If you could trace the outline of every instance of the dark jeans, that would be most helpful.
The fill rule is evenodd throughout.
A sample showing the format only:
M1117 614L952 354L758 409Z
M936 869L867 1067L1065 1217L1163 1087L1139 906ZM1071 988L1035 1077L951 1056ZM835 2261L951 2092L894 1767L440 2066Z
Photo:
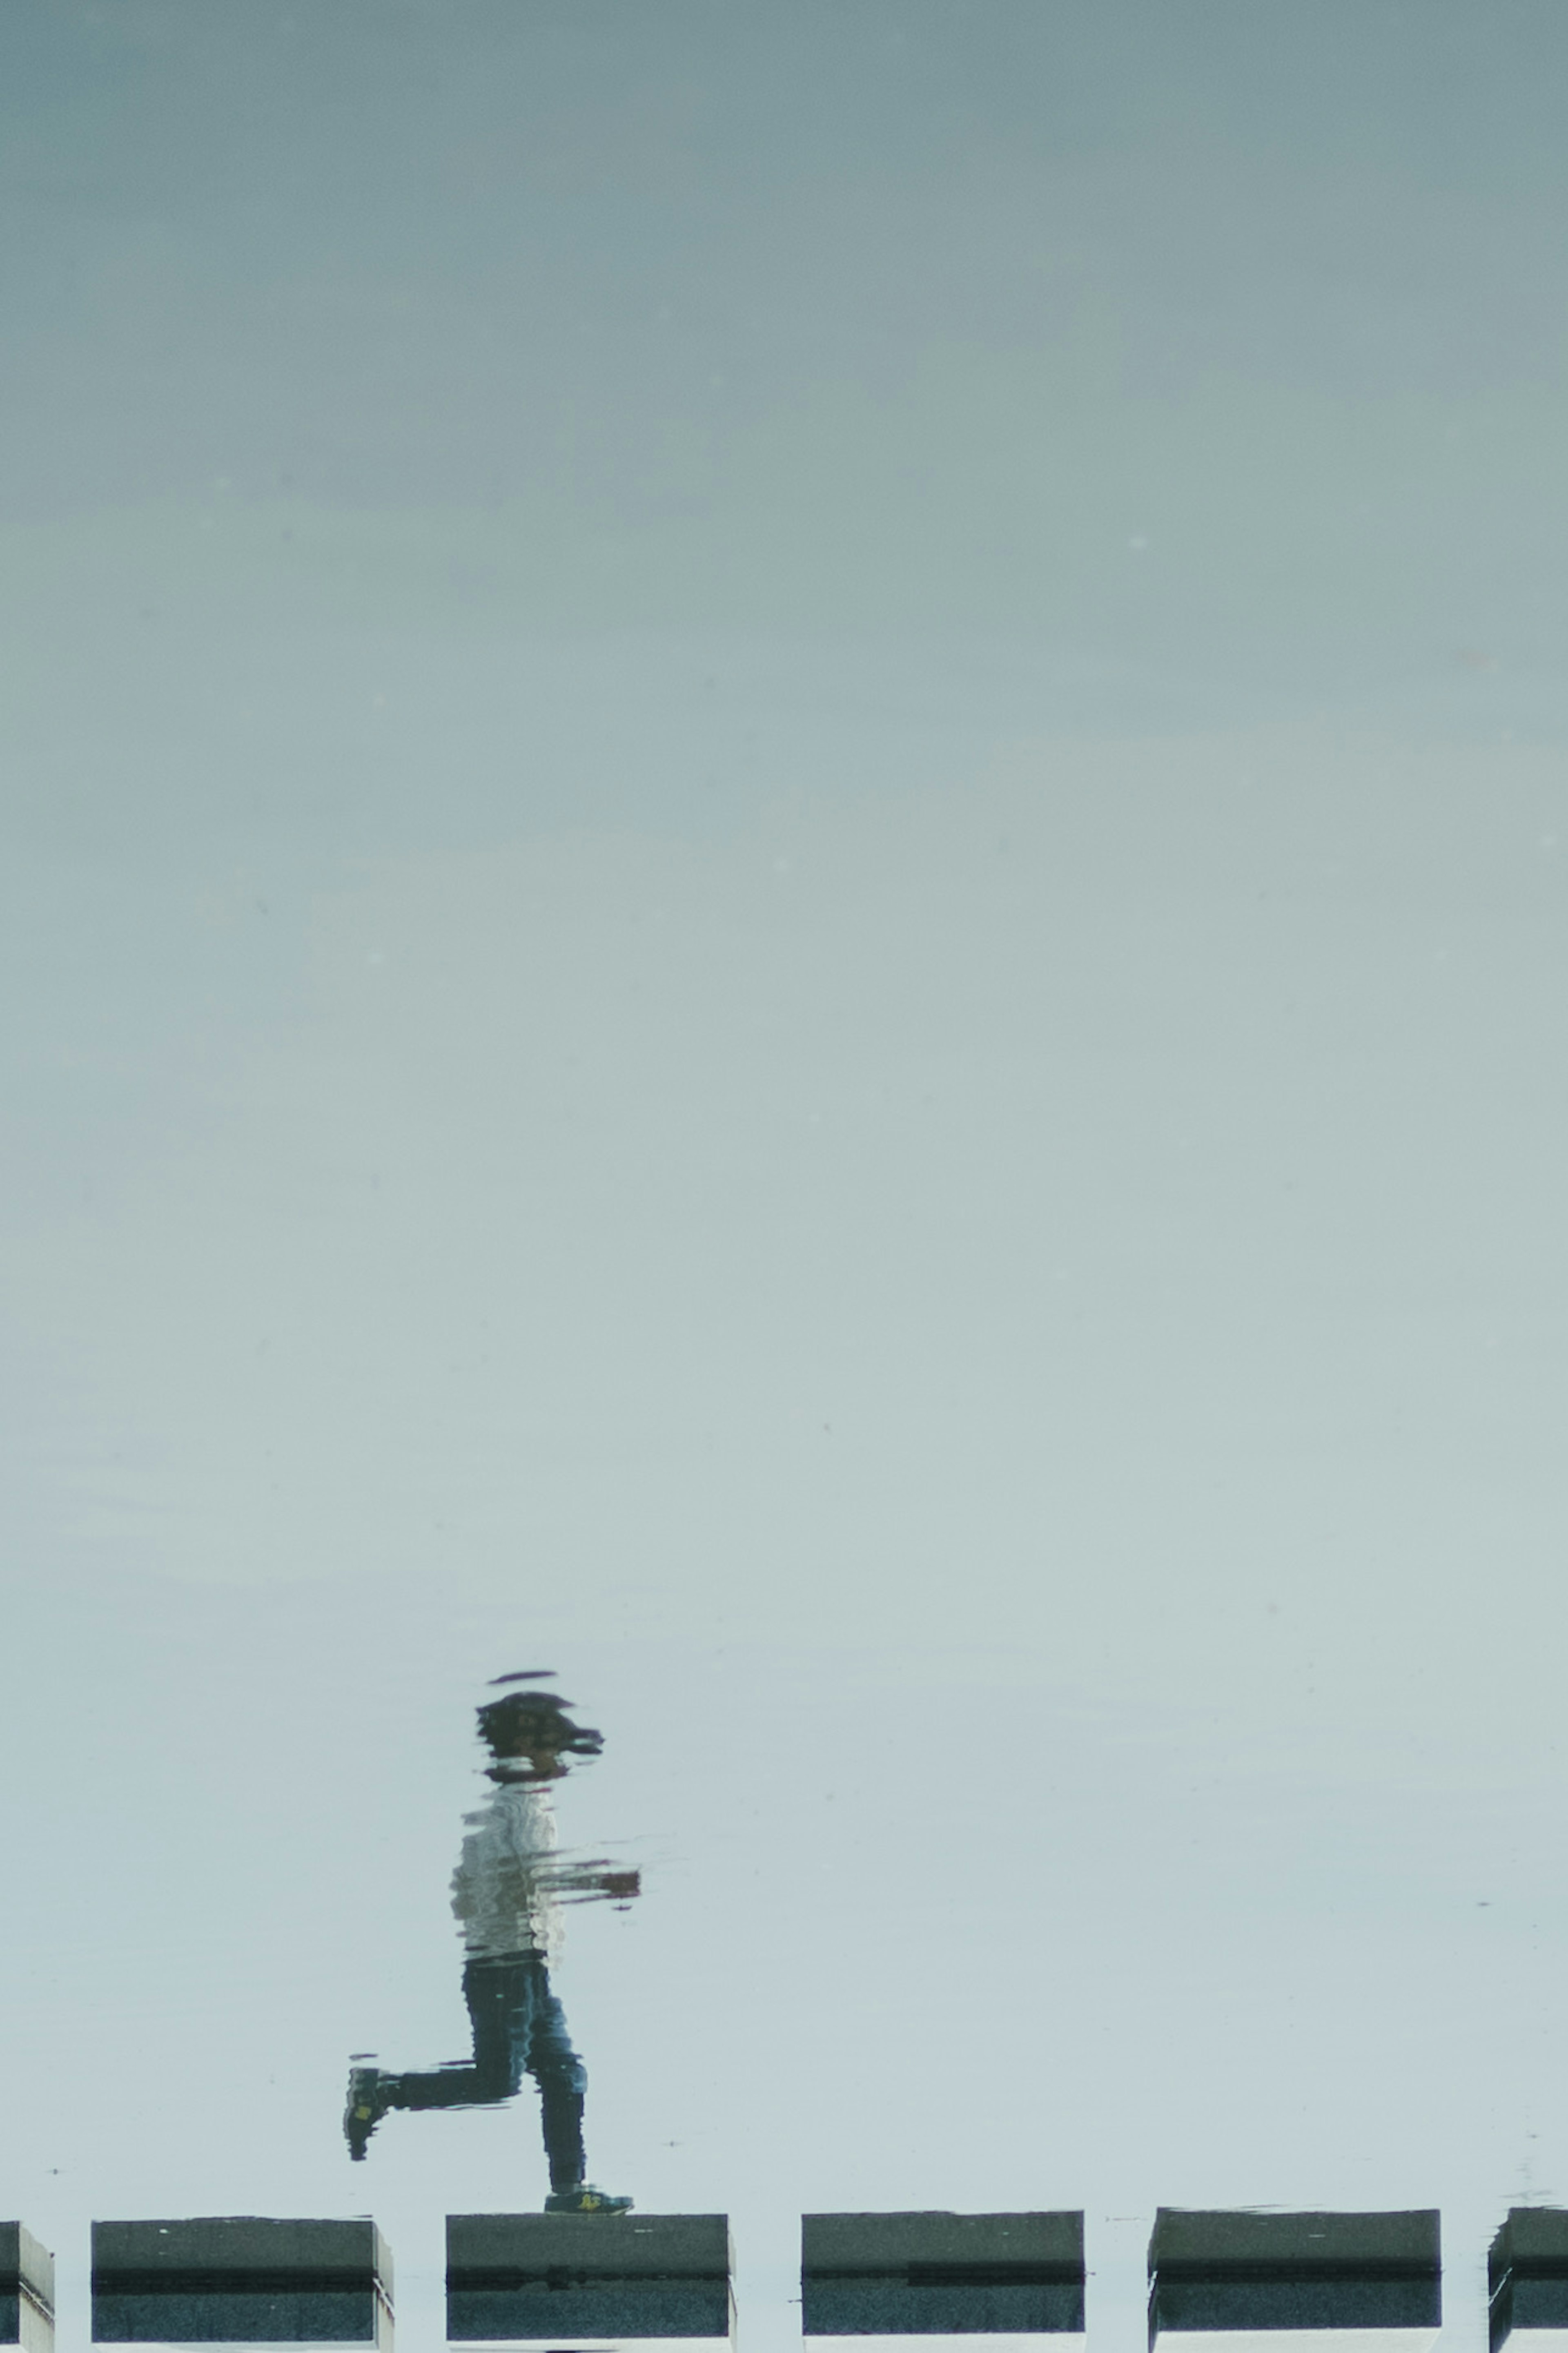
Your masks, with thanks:
M388 2105L412 2110L502 2102L519 2092L524 2072L533 2076L542 2095L543 2133L552 2191L568 2191L581 2185L586 2175L582 2126L587 2072L570 2043L562 2005L551 1990L545 1961L534 1953L470 1959L464 1969L463 1989L472 2027L473 2063L456 2062L431 2071L382 2075Z

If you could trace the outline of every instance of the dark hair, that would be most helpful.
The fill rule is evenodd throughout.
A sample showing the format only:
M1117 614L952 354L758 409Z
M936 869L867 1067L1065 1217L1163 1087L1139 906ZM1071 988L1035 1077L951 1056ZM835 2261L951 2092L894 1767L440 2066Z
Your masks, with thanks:
M532 1690L513 1692L477 1708L479 1735L497 1758L525 1757L541 1748L562 1754L595 1757L603 1748L603 1736L597 1730L575 1725L565 1712L570 1704L552 1693Z

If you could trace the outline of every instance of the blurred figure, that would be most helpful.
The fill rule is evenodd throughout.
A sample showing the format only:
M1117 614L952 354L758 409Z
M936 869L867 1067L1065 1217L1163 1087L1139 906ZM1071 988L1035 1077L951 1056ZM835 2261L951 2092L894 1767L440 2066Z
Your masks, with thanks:
M624 1905L641 1891L638 1872L610 1869L604 1861L560 1861L550 1786L568 1773L570 1758L596 1757L604 1746L601 1733L573 1722L567 1703L550 1691L517 1689L478 1708L479 1731L489 1751L492 1792L484 1807L464 1818L467 1831L452 1883L452 1907L462 1927L467 1954L462 1985L472 2030L472 2058L421 2072L395 2073L357 2062L351 2068L344 2126L351 2158L363 2159L374 2127L387 2111L497 2104L515 2095L526 2073L539 2085L550 2183L546 2211L619 2213L634 2201L606 2195L587 2183L583 2125L586 2072L571 2044L561 2003L551 1989L549 1970L562 1946L561 1903L607 1898ZM532 1672L499 1678L500 1683L532 1685L547 1678Z

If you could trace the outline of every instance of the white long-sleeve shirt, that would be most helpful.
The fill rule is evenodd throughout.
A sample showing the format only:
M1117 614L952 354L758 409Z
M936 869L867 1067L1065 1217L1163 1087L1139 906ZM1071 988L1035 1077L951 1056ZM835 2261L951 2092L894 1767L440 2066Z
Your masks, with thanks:
M452 1909L460 1924L469 1957L490 1958L529 1952L553 1962L563 1940L558 1892L563 1873L555 1860L558 1836L548 1787L512 1780L497 1785L483 1808L464 1817L467 1831L452 1882Z

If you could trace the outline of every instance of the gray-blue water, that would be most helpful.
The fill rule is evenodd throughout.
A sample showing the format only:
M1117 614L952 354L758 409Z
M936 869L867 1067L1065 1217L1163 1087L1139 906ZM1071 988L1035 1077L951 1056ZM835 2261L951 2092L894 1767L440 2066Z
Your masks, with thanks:
M1092 2353L1142 2343L1143 2252L1155 2205L1442 2206L1449 2342L1481 2343L1484 2245L1509 2203L1567 2197L1562 1684L1567 980L1563 17L1545 5L800 5L317 0L308 10L134 0L15 11L5 23L0 967L5 1583L0 2200L58 2253L64 2353L85 2346L88 2221L140 2215L374 2213L392 2242L409 2353L438 2343L443 2215L544 2203L539 2097L381 2116L357 2165L342 2130L350 2054L426 2071L470 2052L451 1873L487 1784L472 1713L498 1674L546 1668L605 1744L554 1789L562 1848L624 1878L622 1899L570 1905L551 1978L584 2067L588 2178L646 2211L731 2213L746 2346L790 2342L803 2210L1084 2208Z

